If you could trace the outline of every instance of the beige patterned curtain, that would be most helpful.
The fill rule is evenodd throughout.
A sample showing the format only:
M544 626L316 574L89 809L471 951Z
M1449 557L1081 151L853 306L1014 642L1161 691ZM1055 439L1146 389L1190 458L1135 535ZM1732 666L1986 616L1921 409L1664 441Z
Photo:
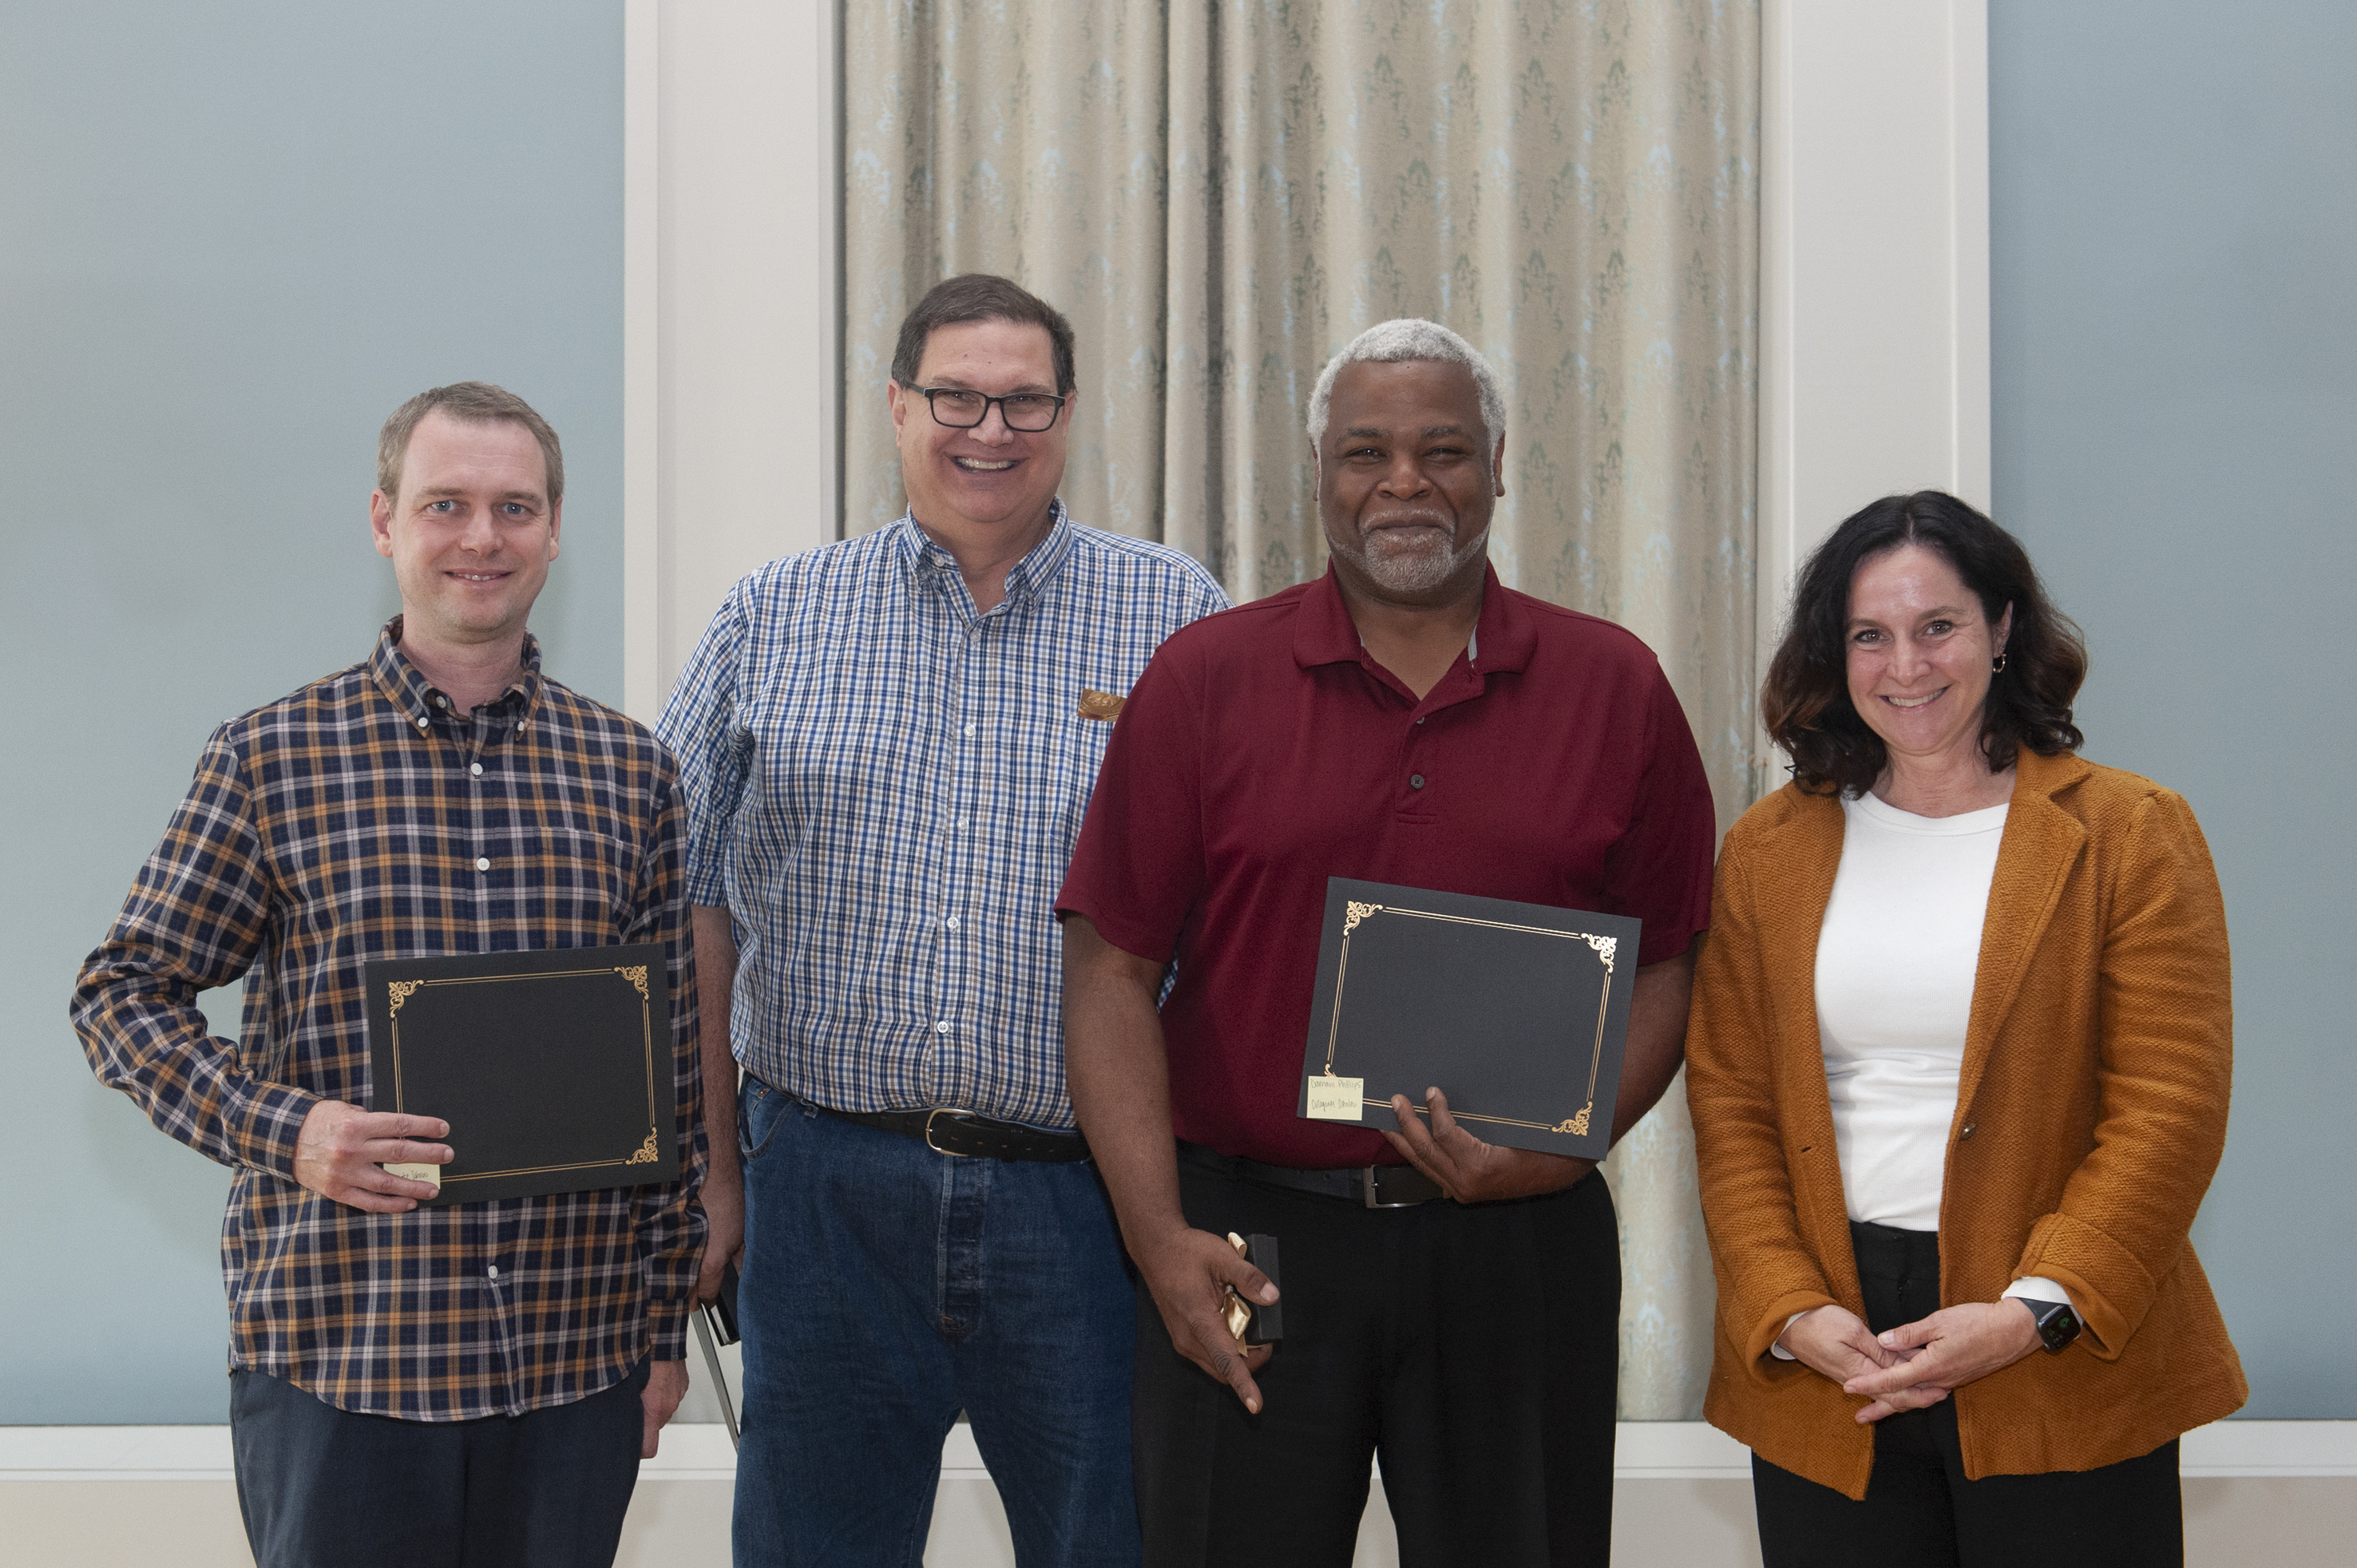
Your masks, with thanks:
M865 532L904 509L882 391L899 318L934 280L970 270L1011 275L1071 315L1079 338L1080 394L1064 496L1078 521L1177 543L1212 567L1239 601L1278 590L1324 569L1302 414L1325 360L1362 328L1394 316L1423 315L1450 325L1492 358L1509 389L1508 469L1491 552L1508 584L1631 627L1661 654L1700 741L1726 823L1749 801L1753 651L1760 27L1757 0L935 0L845 4L845 527ZM1609 1161L1624 1229L1623 1417L1696 1419L1710 1351L1710 1287L1681 1086Z

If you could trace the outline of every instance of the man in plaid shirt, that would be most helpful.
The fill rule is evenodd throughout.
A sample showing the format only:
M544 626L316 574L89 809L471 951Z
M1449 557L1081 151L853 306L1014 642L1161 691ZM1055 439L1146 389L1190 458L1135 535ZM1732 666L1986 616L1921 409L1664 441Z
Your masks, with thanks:
M1109 1204L1076 1129L1064 1081L1058 930L1049 909L1124 695L1164 636L1225 604L1214 579L1179 552L1078 525L1057 499L1075 405L1071 328L1058 311L1006 279L974 274L939 284L902 324L888 389L909 512L876 532L772 563L736 585L712 622L657 725L679 757L691 817L690 874L714 1094L743 1067L739 1148L714 1145L707 1287L742 1240L746 1411L734 1516L737 1562L746 1564L913 1563L925 1541L944 1436L962 1409L996 1485L1024 1566L1131 1563L1139 1552L1128 1455L1133 1303Z
M95 1073L174 1136L236 1170L221 1239L231 1318L231 1424L242 1509L259 1564L609 1564L638 1469L685 1391L684 1335L705 1228L696 1196L705 1165L681 800L670 757L644 727L544 678L525 619L558 551L564 472L556 435L521 398L472 381L432 390L405 403L383 427L371 518L377 550L393 560L403 607L369 659L218 728L180 806L76 988L72 1015ZM373 1112L361 984L366 961L639 942L668 948L682 1176L671 1184L420 1208L436 1188L387 1173L384 1163L448 1163L447 1124L432 1117ZM199 993L246 978L242 1037L209 1037Z

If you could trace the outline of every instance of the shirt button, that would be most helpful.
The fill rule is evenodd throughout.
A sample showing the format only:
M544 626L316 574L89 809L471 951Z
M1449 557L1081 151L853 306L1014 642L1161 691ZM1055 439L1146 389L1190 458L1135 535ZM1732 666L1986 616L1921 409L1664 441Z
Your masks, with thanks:
M952 1026L949 1020L941 1020L936 1023L935 1026L937 1033L945 1035L951 1032Z
M958 825L962 830L970 827L970 818L961 817L958 821Z
M1415 722L1420 725L1426 722L1426 716L1418 716Z
M973 723L969 723L963 726L963 735L968 737L972 737L976 735L978 726Z
M1412 788L1421 789L1426 786L1426 779L1420 774L1412 774L1409 781Z
M500 1278L500 1270L496 1265L492 1265L488 1268L488 1277L494 1280Z
M433 700L437 707L447 709L449 704L447 696L437 693Z
M1976 1129L1976 1122L1966 1122L1959 1131L1959 1141L1972 1138Z
M482 767L479 763L470 764L470 774L478 777L482 774Z
M430 719L425 716L421 716L416 720L417 725L421 730L430 729Z
M946 925L949 929L954 930L959 929L960 923L959 917L951 914L946 920Z
M479 872L487 872L490 867L490 861L487 858L479 858L476 862L476 867Z

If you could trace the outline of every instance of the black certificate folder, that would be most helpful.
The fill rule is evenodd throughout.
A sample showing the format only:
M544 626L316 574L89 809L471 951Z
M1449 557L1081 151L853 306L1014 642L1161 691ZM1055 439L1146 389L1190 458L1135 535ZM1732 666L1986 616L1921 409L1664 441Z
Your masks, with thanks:
M1599 1160L1609 1149L1641 924L1634 918L1338 878L1329 878L1298 1114L1304 1118L1396 1128L1388 1101L1396 1092L1421 1108L1427 1087L1438 1086L1465 1130L1491 1144Z
M364 967L374 1109L435 1116L448 1122L453 1162L440 1168L441 1204L671 1181L679 1175L672 1030L664 949L657 943L371 961Z

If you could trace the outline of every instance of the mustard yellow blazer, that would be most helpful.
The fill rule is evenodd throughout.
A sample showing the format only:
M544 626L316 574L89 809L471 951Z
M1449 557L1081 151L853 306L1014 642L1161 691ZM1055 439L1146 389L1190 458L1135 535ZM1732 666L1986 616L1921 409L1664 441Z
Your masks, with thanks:
M2184 800L2132 773L2024 751L1993 877L1946 1158L1940 1232L1942 1305L1994 1301L2015 1278L2043 1275L2068 1288L2086 1324L2079 1340L1953 1391L1966 1476L2083 1470L2136 1456L2243 1405L2248 1387L2188 1232L2223 1147L2231 1079L2232 1015L2223 904L2205 842ZM1840 801L1788 786L1753 806L1727 834L1718 865L1711 926L1699 957L1687 1050L1688 1093L1718 1297L1706 1418L1777 1466L1861 1498L1873 1464L1872 1429L1853 1420L1864 1402L1808 1368L1768 1355L1791 1314L1834 1302L1863 1316L1822 1054L1813 984L1816 946L1844 842Z

